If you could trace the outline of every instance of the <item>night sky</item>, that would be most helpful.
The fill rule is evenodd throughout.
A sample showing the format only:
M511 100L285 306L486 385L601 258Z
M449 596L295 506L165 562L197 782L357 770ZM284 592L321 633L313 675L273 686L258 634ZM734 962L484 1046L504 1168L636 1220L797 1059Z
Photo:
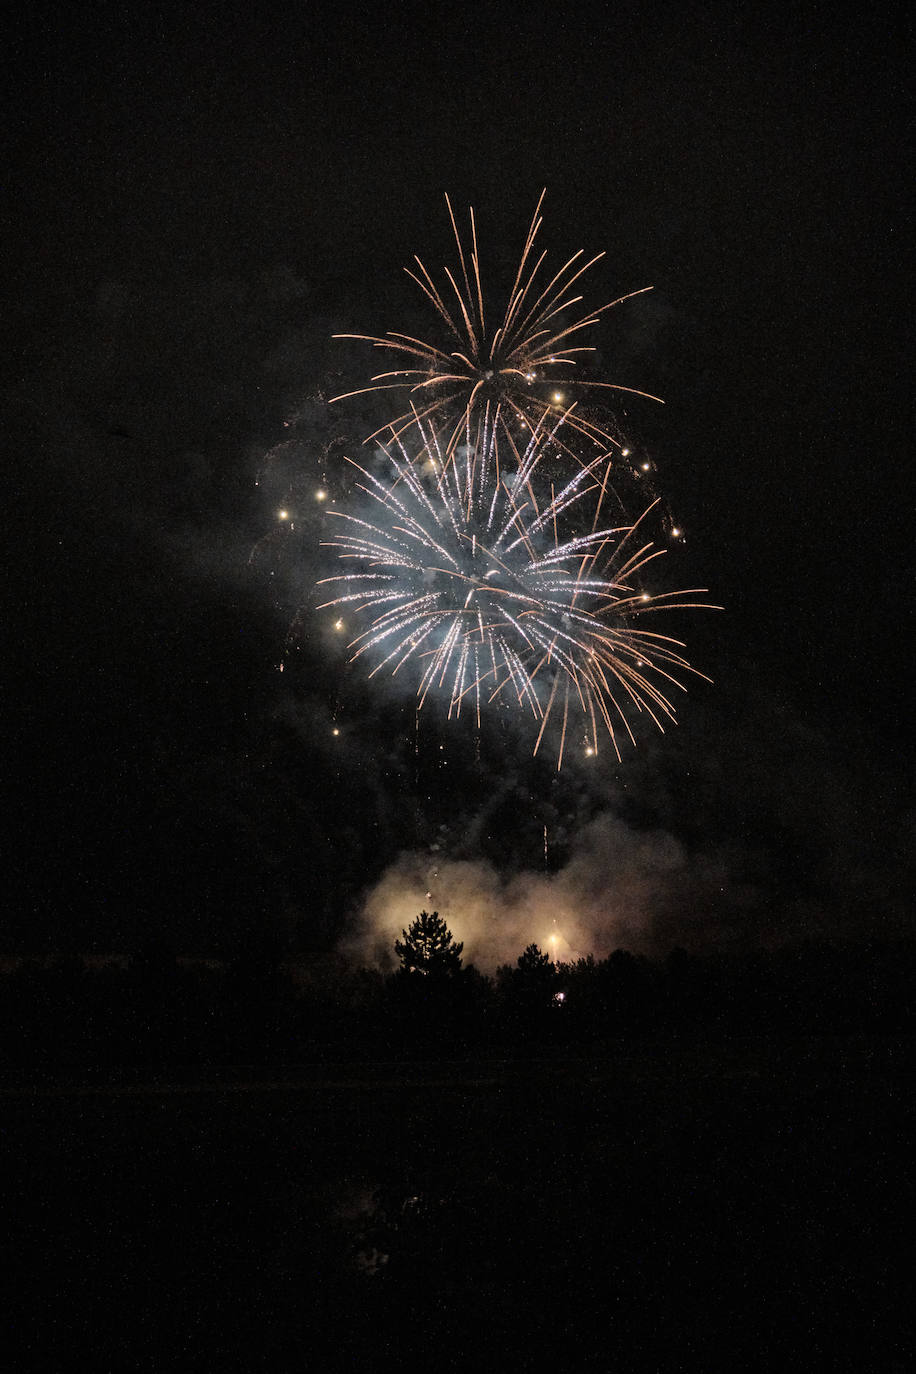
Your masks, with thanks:
M127 951L158 937L187 952L212 952L275 934L308 951L345 939L362 955L411 909L423 886L484 964L536 940L553 902L568 912L568 949L745 946L804 936L878 936L907 930L914 875L909 717L913 636L907 274L906 41L895 7L870 6L840 24L833 6L804 5L792 19L739 4L660 7L629 3L586 22L584 7L352 11L345 6L89 7L19 16L7 46L4 387L8 586L4 715L12 747L6 785L8 902L0 952ZM312 596L323 516L303 509L294 537L276 529L277 505L337 471L324 453L334 428L319 398L362 383L370 351L331 341L333 331L384 332L424 318L416 290L401 271L416 252L434 269L452 258L443 193L478 213L483 273L497 296L545 185L543 240L556 267L576 248L608 254L590 275L590 304L651 284L655 291L606 316L596 334L603 374L666 398L627 407L626 423L651 450L665 497L688 533L673 578L709 588L726 609L683 626L692 660L716 681L691 688L675 731L588 767L530 760L530 739L500 722L476 740L469 726L423 721L417 746L411 703L347 670Z

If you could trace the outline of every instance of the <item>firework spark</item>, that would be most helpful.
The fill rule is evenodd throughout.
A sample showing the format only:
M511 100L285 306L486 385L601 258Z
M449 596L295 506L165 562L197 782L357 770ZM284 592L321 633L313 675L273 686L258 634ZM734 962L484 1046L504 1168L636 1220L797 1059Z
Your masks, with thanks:
M502 426L503 401L483 400L473 435L465 422L463 443L444 442L441 429L414 410L409 439L398 423L381 449L387 470L384 480L356 462L357 485L369 500L368 517L341 509L329 513L341 523L340 533L326 543L354 568L319 583L334 590L320 609L345 607L366 626L350 643L351 661L366 655L374 663L370 673L415 671L420 706L431 693L446 697L450 717L470 704L479 724L482 706L500 704L529 712L537 724L536 754L551 720L559 723L558 769L562 763L570 729L579 724L586 753L595 754L605 730L619 759L619 738L625 734L635 743L631 718L644 713L661 729L676 716L668 692L685 687L677 674L696 673L681 655L682 641L641 627L642 617L659 610L706 604L689 599L705 588L653 594L645 586L646 572L663 551L640 539L644 516L623 526L606 523L612 454L605 450L579 466L559 490L541 475L547 461L568 447L570 416L545 410L519 443L518 428Z
M420 426L433 427L442 451L449 460L468 429L477 428L484 409L499 406L498 424L508 434L520 427L535 430L551 412L565 415L569 437L588 440L593 449L624 448L620 435L568 404L570 390L575 397L584 387L660 400L651 393L622 385L577 378L574 369L594 348L578 340L605 312L652 288L641 288L584 314L577 283L605 254L600 253L585 262L583 249L574 254L550 279L542 269L547 253L535 250L541 222L542 191L530 225L504 315L492 327L485 309L474 210L470 209L470 243L463 242L449 199L445 197L458 255L458 270L444 269L447 285L440 288L422 261L415 256L416 269L405 269L434 309L447 333L444 347L395 330L383 337L346 333L335 337L357 339L393 354L399 366L371 377L371 385L332 398L337 401L358 395L391 390L407 397L407 409L368 438L373 439L391 429L396 437ZM581 462L577 444L561 446L566 454Z

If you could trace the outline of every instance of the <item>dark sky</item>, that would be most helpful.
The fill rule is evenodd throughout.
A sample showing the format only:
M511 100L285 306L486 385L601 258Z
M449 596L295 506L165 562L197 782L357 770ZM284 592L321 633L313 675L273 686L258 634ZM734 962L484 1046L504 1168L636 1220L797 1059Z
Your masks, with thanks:
M438 9L251 6L94 6L20 16L9 37L3 245L9 283L4 342L10 581L6 718L12 736L9 948L128 948L161 934L189 950L230 943L278 925L312 948L331 942L384 870L404 875L434 855L465 866L453 884L513 883L542 866L542 827L555 838L542 881L596 912L602 872L613 910L592 920L595 942L748 942L829 931L868 933L906 928L913 875L911 760L906 741L912 684L911 421L907 279L907 32L895 7L870 6L840 24L833 6L803 5L791 19L739 4L658 7L632 3L604 8ZM296 600L308 603L319 527L305 520L297 547L276 549L271 533L284 465L264 461L294 426L310 482L329 426L313 399L331 370L358 384L368 359L328 340L334 328L382 331L412 317L415 291L400 271L416 251L433 267L450 256L443 192L477 210L484 270L511 271L541 187L548 187L543 238L556 265L578 247L608 254L592 275L592 303L650 284L655 292L606 318L596 339L608 375L664 396L666 409L632 409L627 418L657 459L660 485L688 534L677 575L710 586L727 611L690 630L691 655L717 682L691 692L677 732L589 778L532 767L519 739L444 737L452 774L413 753L413 715L401 702L364 691L307 613L297 662L276 673ZM526 898L505 898L490 898L521 939ZM328 739L334 710L347 727L342 742ZM442 741L431 720L423 746L430 756Z

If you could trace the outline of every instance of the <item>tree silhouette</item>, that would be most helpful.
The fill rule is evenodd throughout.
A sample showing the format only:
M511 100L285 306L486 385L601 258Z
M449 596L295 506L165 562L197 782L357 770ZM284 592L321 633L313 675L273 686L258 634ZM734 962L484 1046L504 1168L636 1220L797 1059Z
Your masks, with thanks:
M395 940L395 949L404 972L438 976L453 976L460 971L463 942L455 942L445 922L437 912L428 913L424 909L402 934L403 940Z
M559 983L557 967L536 944L530 944L518 958L515 967L506 964L497 970L497 983L499 1004L504 1023L513 1035L538 1036L554 1033L555 998Z
M523 953L517 960L518 969L533 980L538 979L545 980L552 975L552 967L549 954L541 951L537 944L532 943L528 945Z

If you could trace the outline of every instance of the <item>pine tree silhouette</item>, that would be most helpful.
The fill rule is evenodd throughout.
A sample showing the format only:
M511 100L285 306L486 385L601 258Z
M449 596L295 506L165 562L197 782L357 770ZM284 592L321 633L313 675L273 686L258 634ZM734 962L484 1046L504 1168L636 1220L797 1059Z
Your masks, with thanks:
M438 976L447 976L459 973L464 942L455 942L445 922L437 912L429 913L423 910L406 931L402 930L403 940L395 940L395 949L404 972Z

